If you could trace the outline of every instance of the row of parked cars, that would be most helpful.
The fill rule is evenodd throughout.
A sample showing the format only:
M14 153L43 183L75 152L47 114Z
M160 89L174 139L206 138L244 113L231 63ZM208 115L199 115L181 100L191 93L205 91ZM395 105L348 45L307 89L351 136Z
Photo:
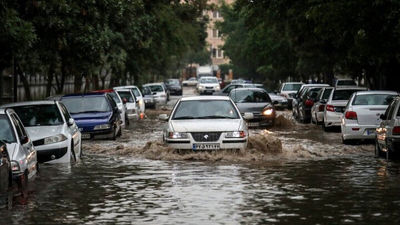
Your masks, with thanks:
M376 150L376 156L384 154L388 158L394 153L400 150L399 146L400 136L399 118L400 114L398 107L399 101L399 93L394 91L376 91L346 83L345 85L336 85L334 88L327 84L302 84L296 94L292 95L292 112L294 117L301 122L307 123L310 122L322 125L323 129L327 131L335 127L340 127L341 131L342 140L345 145L364 140L375 140Z
M39 163L66 163L78 161L82 155L82 139L92 139L97 138L114 140L122 134L122 128L131 122L143 119L146 107L153 107L157 104L165 104L168 100L167 89L164 83L152 83L144 85L141 90L136 86L122 86L107 90L100 90L82 94L74 94L52 97L44 101L22 102L4 105L0 106L0 191L8 190L14 180L22 190L35 175L39 167Z

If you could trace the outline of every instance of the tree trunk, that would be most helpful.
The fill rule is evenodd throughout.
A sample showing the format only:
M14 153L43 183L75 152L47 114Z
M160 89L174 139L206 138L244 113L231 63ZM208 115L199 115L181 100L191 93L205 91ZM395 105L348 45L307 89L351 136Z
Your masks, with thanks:
M82 74L76 74L74 77L74 93L80 93L82 89Z
M16 73L20 78L24 88L25 92L25 100L31 101L32 100L32 96L31 95L29 82L26 77L23 73L23 72L19 65L17 65L16 68Z
M55 70L54 65L52 62L48 71L47 78L46 91L46 95L47 97L51 95L52 84L53 82L54 74Z

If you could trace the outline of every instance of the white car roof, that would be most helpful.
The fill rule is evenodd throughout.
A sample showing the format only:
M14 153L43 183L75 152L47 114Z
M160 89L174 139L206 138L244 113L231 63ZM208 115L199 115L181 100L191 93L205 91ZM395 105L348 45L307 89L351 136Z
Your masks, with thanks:
M400 93L393 91L387 91L377 90L374 90L370 91L360 91L355 94L360 95L376 94L390 94L397 95Z
M303 84L303 82L285 82L282 84Z
M117 89L113 89L118 92L119 91L129 91L130 93L131 89L129 88L115 88Z
M328 87L331 85L327 84L303 84L302 87Z
M185 101L202 100L229 100L231 99L227 96L193 96L191 97L185 97L181 98L181 101Z
M367 89L366 87L350 86L339 86L341 87L336 87L335 90L355 90L366 91Z
M126 89L135 88L139 88L137 86L133 85L128 85L126 86L122 86L114 87L114 89Z
M16 107L20 106L37 105L52 105L56 104L56 101L48 100L44 100L46 101L28 101L24 102L12 103L0 106L3 108Z
M213 76L203 76L199 78L200 80L203 79L208 79L213 78L217 79L217 77Z
M146 86L159 85L163 85L163 83L159 82L161 83L148 83L142 86Z

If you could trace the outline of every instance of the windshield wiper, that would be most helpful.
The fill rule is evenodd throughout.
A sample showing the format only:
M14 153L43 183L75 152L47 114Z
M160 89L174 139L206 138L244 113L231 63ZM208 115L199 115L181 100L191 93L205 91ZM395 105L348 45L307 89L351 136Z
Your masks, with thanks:
M197 117L200 119L235 119L235 118L228 116L206 116L202 117Z
M176 117L172 120L177 120L192 119L197 119L197 117L189 116L184 116L180 117Z

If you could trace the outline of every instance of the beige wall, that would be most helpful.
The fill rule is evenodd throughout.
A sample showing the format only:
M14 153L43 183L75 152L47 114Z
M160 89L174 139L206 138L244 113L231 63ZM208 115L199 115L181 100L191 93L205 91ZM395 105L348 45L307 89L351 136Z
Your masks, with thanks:
M207 27L207 38L206 40L208 49L211 50L212 62L213 65L217 65L229 63L230 60L224 54L224 53L221 48L224 44L223 36L222 38L219 34L219 32L215 27L215 22L223 20L223 19L218 11L209 11L207 12L206 12L210 20L210 21ZM220 4L220 0L209 0L208 3L210 4L214 4L218 5ZM232 0L225 0L226 3L231 4L235 1Z

